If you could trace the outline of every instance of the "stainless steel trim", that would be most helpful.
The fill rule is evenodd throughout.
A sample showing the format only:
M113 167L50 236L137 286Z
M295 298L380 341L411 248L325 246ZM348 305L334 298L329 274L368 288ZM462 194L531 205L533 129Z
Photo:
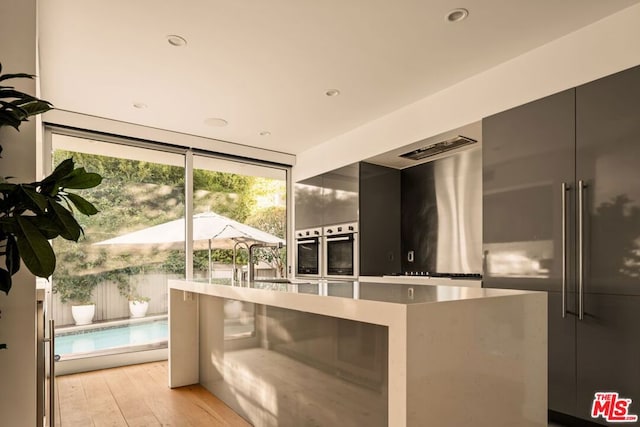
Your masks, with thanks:
M586 186L583 180L580 180L578 184L578 255L577 259L578 265L577 269L578 281L578 316L579 320L583 320L584 316L584 190Z
M338 241L346 241L351 240L354 238L350 236L341 236L331 237L327 236L326 239L329 243L329 241L333 242Z
M308 240L296 240L297 244L317 243L319 243L319 240L315 239L310 239Z
M359 250L358 233L353 232L349 233L354 237L348 237L340 239L331 239L327 236L323 237L322 252L322 258L323 262L322 267L322 277L326 279L356 279L359 275ZM328 244L329 240L332 242L343 240L351 240L353 247L353 273L349 275L330 274L329 269Z
M566 264L567 250L567 240L566 236L567 228L567 199L566 195L570 188L564 181L562 184L562 224L562 276L562 318L566 318L567 310L567 268Z
M49 337L42 341L48 343L49 347L49 401L47 419L47 424L51 427L55 426L55 406L56 408L55 399L55 364L56 360L55 355L55 322L52 318L49 322Z

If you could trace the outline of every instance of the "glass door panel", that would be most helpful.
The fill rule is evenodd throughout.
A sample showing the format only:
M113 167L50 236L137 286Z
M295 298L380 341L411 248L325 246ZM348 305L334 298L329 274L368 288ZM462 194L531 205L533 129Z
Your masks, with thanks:
M250 277L259 278L285 278L286 254L284 246L286 239L286 170L211 157L196 155L193 159L193 197L194 201L193 236L194 259L193 278L211 282L230 281L237 285L246 284ZM226 299L224 307L225 340L249 339L255 337L255 305L250 303ZM253 265L249 265L249 248L253 254Z
M78 191L80 195L93 203L101 211L96 215L88 217L78 213L77 219L84 229L84 235L78 243L57 239L53 243L59 263L52 278L52 315L56 323L56 352L63 361L93 356L167 347L167 279L184 277L185 244L184 240L184 184L185 180L184 155L53 133L52 138L54 166L72 156L77 166L103 175L103 183L94 189ZM83 319L79 313L87 311Z

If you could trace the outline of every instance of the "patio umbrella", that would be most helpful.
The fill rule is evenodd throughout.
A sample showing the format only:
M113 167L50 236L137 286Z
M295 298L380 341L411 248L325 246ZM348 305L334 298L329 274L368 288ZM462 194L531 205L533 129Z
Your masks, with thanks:
M211 271L211 253L212 247L223 249L236 249L239 243L253 244L258 243L285 244L284 240L271 234L212 212L208 212L193 215L193 238L195 250L209 249L209 267ZM171 248L183 244L185 240L185 219L181 218L126 234L94 244L95 245L159 245L164 248Z

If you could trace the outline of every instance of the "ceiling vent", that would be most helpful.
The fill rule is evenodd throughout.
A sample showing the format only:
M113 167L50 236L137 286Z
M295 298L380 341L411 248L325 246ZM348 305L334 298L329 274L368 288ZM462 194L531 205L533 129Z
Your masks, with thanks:
M459 147L477 142L476 140L464 136L458 135L456 137L420 148L401 155L400 157L416 160L420 160L429 157L434 156L453 149L459 148Z

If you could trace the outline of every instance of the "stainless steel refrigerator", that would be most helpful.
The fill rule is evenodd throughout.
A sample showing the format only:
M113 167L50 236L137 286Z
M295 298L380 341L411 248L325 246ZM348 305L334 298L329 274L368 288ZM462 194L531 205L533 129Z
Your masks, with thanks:
M483 119L483 286L547 291L549 295L549 408L554 416L569 415L578 419L605 425L615 425L615 417L607 417L602 409L593 417L595 392L617 392L620 398L632 399L627 409L629 415L640 414L640 67L636 67Z

